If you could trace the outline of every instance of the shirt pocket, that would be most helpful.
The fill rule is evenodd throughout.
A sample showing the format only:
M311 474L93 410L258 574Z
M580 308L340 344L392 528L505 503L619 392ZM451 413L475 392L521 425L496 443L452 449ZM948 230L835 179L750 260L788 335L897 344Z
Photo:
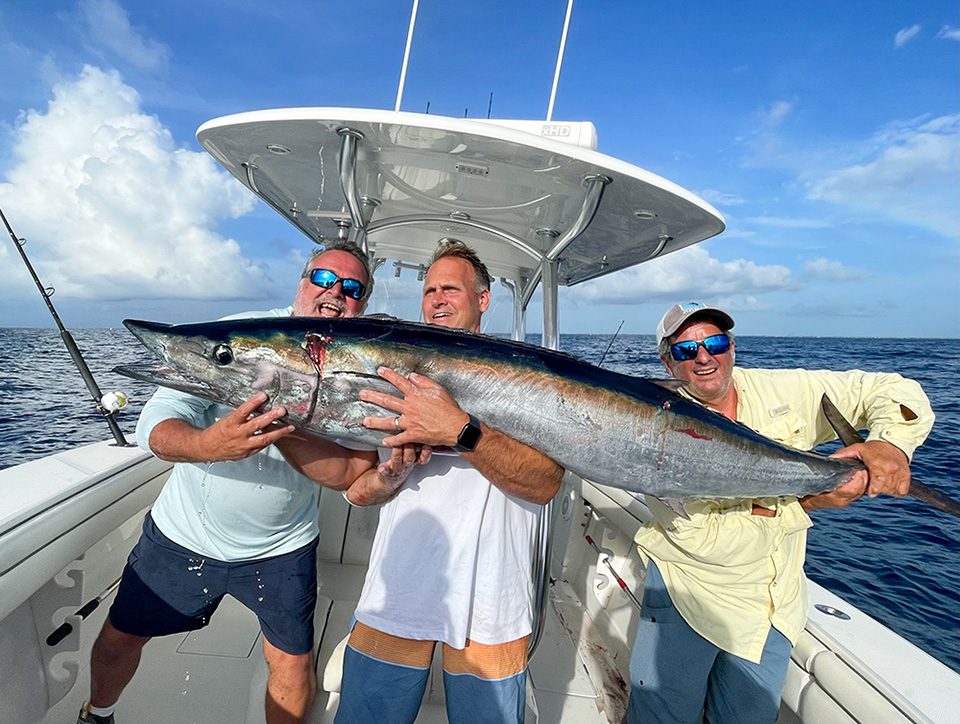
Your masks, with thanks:
M801 449L807 449L807 423L798 413L792 410L788 411L769 420L760 432L767 437L790 447Z

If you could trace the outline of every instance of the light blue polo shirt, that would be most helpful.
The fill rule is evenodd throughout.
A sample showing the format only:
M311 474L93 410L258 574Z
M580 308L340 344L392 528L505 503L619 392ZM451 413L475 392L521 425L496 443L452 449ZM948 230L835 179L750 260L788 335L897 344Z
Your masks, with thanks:
M318 513L320 486L297 472L286 462L275 446L271 446L245 460L208 463L177 463L153 507L152 516L159 530L170 539L202 556L227 561L256 559L288 553L309 543L319 534ZM137 443L144 449L149 449L149 437L155 425L166 419L180 418L199 428L206 428L232 409L174 390L159 388L143 409L136 428ZM230 316L226 319L260 316L289 317L290 307Z

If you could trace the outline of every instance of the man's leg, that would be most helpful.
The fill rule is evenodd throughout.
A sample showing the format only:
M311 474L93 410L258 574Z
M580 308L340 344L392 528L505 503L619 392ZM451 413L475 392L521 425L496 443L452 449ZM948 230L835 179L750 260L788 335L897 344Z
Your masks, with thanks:
M652 560L648 563L644 586L644 595L638 628L631 654L630 665L631 690L628 706L628 723L633 724L669 723L700 724L707 690L707 680L719 649L696 633L685 621L673 605L658 569Z
M447 714L450 722L464 722L473 721L489 723L522 724L524 720L528 638L526 636L510 642L488 645L468 640L465 649L455 649L444 644L443 649L444 682Z
M391 635L357 622L351 634L345 651L339 705L336 717L336 724L411 724L416 718L421 704L429 673L435 642L407 639Z
M206 625L223 595L221 589L226 577L215 562L207 561L167 539L157 528L148 514L144 520L142 536L129 555L117 593L91 654L91 694L89 705L99 709L111 709L137 670L144 645L153 637L199 629ZM199 580L192 570L204 565L205 576ZM101 714L101 718L86 721L110 721Z
M274 646L265 637L263 643L264 654L268 667L268 677L265 701L266 724L294 724L304 721L316 695L316 681L312 653L300 654L289 654Z
M718 657L710 676L706 708L707 718L711 724L733 724L739 722L772 723L777 719L792 646L788 639L775 629L771 628L764 646L760 662L755 663L722 651Z
M138 636L118 631L107 619L93 647L91 657L91 688L90 705L99 708L106 708L115 705L123 690L135 674L140 661L142 649L150 637Z
M265 713L268 724L304 721L315 698L317 686L313 660L314 638L313 620L317 593L316 549L318 538L296 550L268 558L227 564L229 571L228 592L257 615L264 637L263 648L268 670L268 679L265 700Z

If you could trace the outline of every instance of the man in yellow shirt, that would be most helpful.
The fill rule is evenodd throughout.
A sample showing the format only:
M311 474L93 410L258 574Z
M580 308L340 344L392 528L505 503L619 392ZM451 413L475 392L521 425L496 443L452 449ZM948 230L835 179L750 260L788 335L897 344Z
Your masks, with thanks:
M788 446L808 450L837 437L820 411L820 398L825 392L856 429L870 429L868 441L841 449L834 456L860 459L867 469L834 491L799 499L793 497L737 500L697 500L684 503L687 520L654 499L648 502L654 519L639 531L635 540L647 567L643 608L630 663L631 685L628 718L631 723L664 722L775 722L790 652L804 626L808 604L803 566L810 509L846 506L866 493L905 496L910 484L910 457L930 432L935 417L919 384L892 373L744 369L735 367L734 320L725 311L695 301L671 306L656 329L660 359L672 376L686 383L681 393Z

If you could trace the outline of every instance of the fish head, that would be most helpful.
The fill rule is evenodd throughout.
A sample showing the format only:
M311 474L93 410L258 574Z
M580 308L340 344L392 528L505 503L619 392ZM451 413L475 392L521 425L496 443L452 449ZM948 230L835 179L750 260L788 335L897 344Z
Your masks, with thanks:
M268 405L282 405L287 408L287 418L296 425L303 421L314 404L318 379L317 366L298 337L276 326L275 320L235 320L195 324L171 325L135 320L124 320L125 326L162 361L161 365L141 368L121 367L116 370L122 374L175 389L236 408L260 390L268 395Z

